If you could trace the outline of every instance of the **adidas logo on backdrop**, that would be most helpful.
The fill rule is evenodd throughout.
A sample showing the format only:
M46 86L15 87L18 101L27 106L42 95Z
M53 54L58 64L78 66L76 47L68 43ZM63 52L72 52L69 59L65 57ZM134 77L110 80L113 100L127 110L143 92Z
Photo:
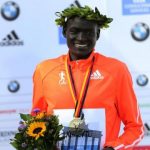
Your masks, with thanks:
M104 76L98 71L100 70L95 70L97 71L94 71L91 75L90 79L98 80L99 79L104 79Z
M5 38L4 37L0 43L0 46L20 46L24 45L23 41L19 39L19 38L15 31L13 29Z

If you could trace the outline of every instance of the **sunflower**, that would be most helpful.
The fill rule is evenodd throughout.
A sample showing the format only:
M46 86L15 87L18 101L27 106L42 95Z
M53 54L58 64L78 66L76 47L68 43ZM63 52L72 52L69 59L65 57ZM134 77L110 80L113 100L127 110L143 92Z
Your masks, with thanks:
M28 135L35 138L37 140L40 136L44 136L44 132L46 131L46 127L45 122L34 122L30 124L28 128L26 134L27 132L27 136Z
M36 115L36 119L42 119L45 115L45 113L43 112L41 112Z

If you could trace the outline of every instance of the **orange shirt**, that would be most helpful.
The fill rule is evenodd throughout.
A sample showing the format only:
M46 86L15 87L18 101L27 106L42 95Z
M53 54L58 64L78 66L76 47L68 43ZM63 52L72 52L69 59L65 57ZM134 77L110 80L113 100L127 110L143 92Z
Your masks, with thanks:
M115 59L106 57L97 53L93 52L88 59L79 60L75 61L69 61L71 68L76 87L77 97L79 97L80 92L87 68L90 64L94 55L95 58L94 65L92 71L88 91L86 96L84 105L84 109L89 109L96 108L94 109L102 108L105 110L106 122L106 133L105 146L112 146L115 150L122 149L129 149L138 143L142 139L143 135L143 126L135 94L134 93L132 85L132 80L129 72L125 64ZM61 109L75 109L75 104L72 97L68 84L67 75L66 77L65 60L67 56L69 60L69 55L63 55L57 58L47 60L39 64L36 69L33 78L34 83L33 100L33 105L32 109L40 107L41 111L46 111L50 113L54 110ZM124 126L124 131L120 136L119 133L121 121L123 122ZM96 119L101 119L98 115Z

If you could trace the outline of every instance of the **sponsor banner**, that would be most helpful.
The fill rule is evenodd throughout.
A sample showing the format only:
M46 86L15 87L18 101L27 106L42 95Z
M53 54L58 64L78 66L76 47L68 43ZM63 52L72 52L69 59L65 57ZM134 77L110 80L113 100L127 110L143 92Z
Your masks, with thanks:
M13 104L9 103L11 104L4 106L6 105L0 105L0 123L1 121L0 126L0 149L5 150L14 150L14 148L8 143L10 143L10 139L12 139L17 131L19 124L20 119L19 114L20 113L29 113L29 108L31 108L30 104L28 102L28 104L23 102L22 104L20 103L15 103ZM3 108L8 108L6 109Z
M59 36L58 34L59 40L59 44L66 44L66 38L63 36L62 31L62 27L58 27L58 32Z
M8 21L13 21L18 18L19 14L20 14L20 10L19 6L16 2L10 1L8 1L4 3L1 8L1 14L4 19Z
M142 118L144 126L144 137L142 141L141 141L139 145L144 146L150 146L150 116L149 118L150 114L150 104L149 107L144 107L144 105L140 105L143 107L140 107L141 112L142 116Z
M17 105L15 108L15 105L12 105L12 107L8 105L7 104L7 109L4 109L0 108L0 122L1 122L0 126L0 130L4 131L2 130L14 129L16 130L19 124L18 124L20 120L19 112L20 113L29 113L29 109L30 105L29 104L25 104L25 103L23 104L27 106L25 107L24 107L20 104L19 103L17 108Z
M122 0L122 11L123 15L133 15L146 14L150 14L150 0Z
M149 27L146 23L142 22L140 22L136 23L132 28L131 31L131 35L134 40L138 42L141 42L146 40L147 39L148 39L150 31Z
M150 14L150 0L116 0L116 2L108 0L96 0L92 1L82 0L67 0L62 2L58 0L52 1L47 0L43 2L39 0L37 0L35 6L35 1L19 1L21 0L9 1L1 0L0 3L0 48L0 112L0 130L1 134L0 143L0 149L7 150L13 149L9 144L9 140L14 134L18 126L19 116L20 112L25 113L31 108L32 96L32 76L36 65L44 59L56 57L68 51L66 44L66 40L62 34L62 28L57 27L55 24L55 18L56 20L55 12L60 11L71 5L81 6L88 5L94 8L95 6L99 8L101 13L105 14L114 19L107 30L101 30L100 40L96 43L96 51L108 56L114 57L125 62L131 71L134 83L135 90L141 111L146 133L144 138L140 144L142 146L136 148L145 148L145 146L150 145L150 139L149 132L150 122L149 117L150 111L150 89L149 80L150 76L149 61L150 56L149 45L150 42L149 29L150 22L147 15ZM90 78L95 79L102 77L96 70ZM121 15L134 15L134 17L125 17Z
M10 130L0 130L0 149L5 150L14 150L16 149L12 147L9 143L10 143L10 138L11 140L14 136L17 130L13 129L15 130L12 129L8 129Z
M15 30L10 31L0 42L0 46L2 47L9 46L23 46L24 44L24 43L19 37Z
M150 72L148 71L143 71L139 72L135 71L136 72L131 72L132 74L134 89L135 92L138 100L139 106L142 108L140 109L145 108L146 108L150 107L150 103L149 99L150 97L149 86Z
M3 101L2 99L4 99L4 97L13 96L17 96L18 95L23 96L32 95L32 81L31 77L14 77L10 78L0 78L1 82L0 87L1 91L0 89L0 97L3 97L0 101L0 104L2 100Z

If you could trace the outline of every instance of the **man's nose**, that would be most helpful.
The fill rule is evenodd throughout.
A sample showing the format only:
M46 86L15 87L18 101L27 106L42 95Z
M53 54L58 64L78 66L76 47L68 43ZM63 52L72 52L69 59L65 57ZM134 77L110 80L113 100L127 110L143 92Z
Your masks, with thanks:
M81 41L86 39L85 33L81 32L79 33L78 34L78 38L77 36L78 40L80 40Z

